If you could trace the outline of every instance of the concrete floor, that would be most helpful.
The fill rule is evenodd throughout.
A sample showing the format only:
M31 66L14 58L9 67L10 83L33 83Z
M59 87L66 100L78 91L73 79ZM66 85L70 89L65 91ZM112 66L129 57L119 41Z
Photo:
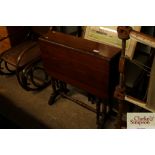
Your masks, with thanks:
M0 114L15 124L15 126L9 128L31 128L38 129L36 128L70 129L97 129L96 122L96 114L80 106L73 102L63 98L58 99L56 103L52 106L48 105L48 101L49 97L52 92L52 88L50 86L42 91L38 92L26 91L20 87L15 76L0 76ZM83 101L90 105L96 107L88 102L86 97L74 90L71 95L78 99ZM107 122L106 128L114 128L114 119L109 118L110 122ZM10 127L5 127L8 128Z

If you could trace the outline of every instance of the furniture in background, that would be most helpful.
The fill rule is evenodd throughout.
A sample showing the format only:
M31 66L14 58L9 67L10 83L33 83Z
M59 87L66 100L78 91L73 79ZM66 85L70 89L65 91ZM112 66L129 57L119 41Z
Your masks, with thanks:
M20 26L0 26L0 42L1 40L0 49L0 54L1 54L7 50L21 42L22 42L22 38L24 39L25 36L28 32L28 27ZM14 34L16 37L13 37ZM16 35L17 33L18 35L17 37Z
M42 59L43 61L44 67L47 72L52 78L52 87L54 91L49 100L49 104L53 104L56 100L59 95L63 97L67 98L79 104L92 111L97 113L96 118L97 116L97 122L98 126L103 125L105 118L107 110L107 105L110 106L115 86L118 84L118 62L120 54L120 49L118 48L103 44L76 37L69 35L53 31L49 31L47 34L39 38L39 42L40 46ZM84 103L76 100L67 95L69 90L68 89L67 84L71 85L86 91L89 95L88 96L92 103L96 103L96 109L93 109Z
M62 32L63 33L72 35L80 37L82 36L82 30L83 32L82 27L83 26L53 26L52 29L53 31Z
M15 73L17 77L19 84L26 90L39 90L44 88L48 85L50 80L47 75L40 63L41 61L40 53L40 49L37 42L38 37L42 35L47 32L50 28L51 27L44 27L40 26L28 27L23 26L23 27L19 26L15 27L10 26L12 27L0 27L1 36L0 41L0 46L1 44L0 51L0 71L1 75L10 75Z

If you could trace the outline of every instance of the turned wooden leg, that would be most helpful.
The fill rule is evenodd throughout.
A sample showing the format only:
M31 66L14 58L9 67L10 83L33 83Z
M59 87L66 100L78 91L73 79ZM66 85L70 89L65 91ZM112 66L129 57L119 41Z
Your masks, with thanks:
M123 101L120 101L119 99L118 112L116 124L116 128L119 129L121 129L122 125L122 121L123 109Z
M56 99L59 94L60 96L60 92L58 88L57 89L57 84L55 79L52 78L51 80L52 90L53 88L53 93L52 93L48 102L49 106L50 105L54 104Z
M100 102L96 102L96 120L97 128L100 128L100 111L101 103Z
M107 103L102 103L101 114L101 128L105 128L104 127L107 117Z

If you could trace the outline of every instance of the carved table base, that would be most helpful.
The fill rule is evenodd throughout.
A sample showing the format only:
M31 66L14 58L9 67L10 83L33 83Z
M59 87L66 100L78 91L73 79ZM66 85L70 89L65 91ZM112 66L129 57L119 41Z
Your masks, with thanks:
M100 99L96 97L93 95L89 94L88 97L88 102L89 100L92 104L96 104L96 109L95 109L92 107L81 101L69 96L67 93L69 92L69 88L68 90L67 85L65 82L52 78L51 82L53 91L53 93L52 93L48 102L49 105L53 105L56 101L56 99L60 96L67 99L72 101L85 108L91 111L96 113L96 120L97 128L104 128L104 126L106 119L106 108L107 108L106 104L103 104L102 99Z

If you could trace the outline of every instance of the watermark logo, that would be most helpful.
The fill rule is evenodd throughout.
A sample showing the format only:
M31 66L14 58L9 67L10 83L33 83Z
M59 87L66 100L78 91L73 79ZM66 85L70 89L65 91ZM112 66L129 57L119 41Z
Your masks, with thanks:
M127 128L130 129L155 129L155 113L127 113Z

